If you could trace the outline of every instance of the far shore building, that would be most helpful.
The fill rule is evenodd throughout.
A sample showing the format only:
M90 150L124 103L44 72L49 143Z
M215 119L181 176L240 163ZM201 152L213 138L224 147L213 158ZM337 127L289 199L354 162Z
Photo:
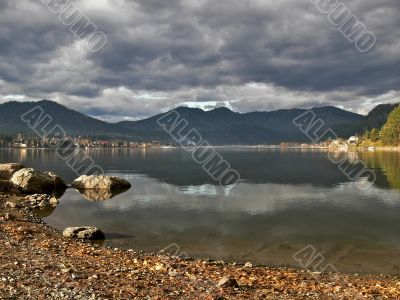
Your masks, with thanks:
M351 136L348 140L348 142L350 145L354 145L358 143L359 142L359 138L355 136Z

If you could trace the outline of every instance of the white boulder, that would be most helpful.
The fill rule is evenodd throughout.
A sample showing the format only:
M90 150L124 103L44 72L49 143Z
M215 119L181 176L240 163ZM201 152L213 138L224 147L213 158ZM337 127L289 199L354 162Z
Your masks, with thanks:
M72 185L75 189L80 190L121 190L128 189L132 186L129 182L123 179L113 176L96 175L88 176L85 175L80 177L73 181Z
M101 240L105 238L105 236L103 232L98 228L94 227L68 227L70 228L66 228L63 232L64 237L81 239L88 240Z
M47 173L40 172L35 170L31 168L24 168L14 173L10 181L13 184L20 190L25 193L36 194L45 194L53 192L56 188L66 187L65 183L57 175L57 179L51 176Z

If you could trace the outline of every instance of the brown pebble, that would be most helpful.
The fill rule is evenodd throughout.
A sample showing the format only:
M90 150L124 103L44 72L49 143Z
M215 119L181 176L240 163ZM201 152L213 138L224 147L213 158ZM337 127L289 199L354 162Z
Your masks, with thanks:
M224 288L227 287L234 287L232 288L238 287L238 283L235 278L226 276L225 276L218 282L217 286L220 287Z

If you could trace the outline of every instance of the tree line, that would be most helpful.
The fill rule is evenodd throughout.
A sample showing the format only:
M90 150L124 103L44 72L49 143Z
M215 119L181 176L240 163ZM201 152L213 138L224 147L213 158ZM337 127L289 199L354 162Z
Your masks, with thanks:
M398 146L400 143L400 104L390 113L386 122L381 129L373 128L371 131L367 130L364 134L364 139L369 140L374 143L380 142L386 146Z

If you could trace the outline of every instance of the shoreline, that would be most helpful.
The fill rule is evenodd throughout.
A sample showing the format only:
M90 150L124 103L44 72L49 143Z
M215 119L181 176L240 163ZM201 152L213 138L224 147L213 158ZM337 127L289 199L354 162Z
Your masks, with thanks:
M217 145L210 145L212 148L219 149L241 150L241 149L264 150L308 150L325 151L327 152L331 149L327 146L315 146L311 145L305 146L287 146L283 147L278 145ZM96 150L164 150L185 150L185 147L175 146L171 147L149 147L145 148L115 147L82 147L70 148L73 149ZM400 146L374 146L372 147L358 147L350 148L356 151L370 151L369 148L374 148L374 152L400 152ZM56 150L55 148L49 147L28 147L24 148L16 147L0 147L0 150ZM201 146L198 148L209 148L207 147Z
M371 299L382 298L400 298L400 278L396 276L344 274L337 273L321 274L287 268L272 268L261 266L245 266L230 262L218 262L207 260L181 259L160 254L146 254L137 251L112 249L88 242L65 238L59 231L47 225L40 219L36 217L31 209L23 208L10 208L5 203L18 197L2 193L0 197L0 263L2 267L2 273L0 277L0 298L37 299L258 299L318 299L322 297L346 299L363 298ZM217 286L224 277L229 278L224 284Z

